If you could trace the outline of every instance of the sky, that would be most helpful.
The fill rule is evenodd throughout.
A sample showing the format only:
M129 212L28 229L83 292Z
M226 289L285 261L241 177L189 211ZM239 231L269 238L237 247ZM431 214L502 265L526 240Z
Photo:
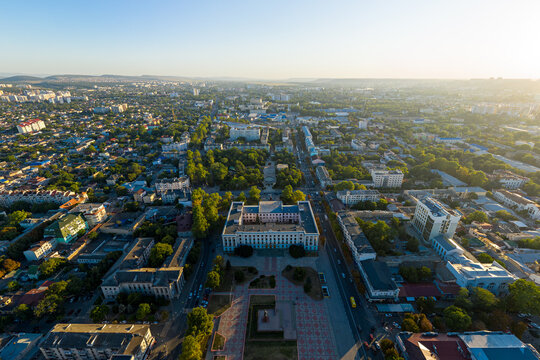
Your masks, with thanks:
M77 74L162 75L200 77L228 77L260 79L322 78L487 78L491 77L540 79L540 0L268 0L154 0L148 1L128 0L59 1L25 0L1 2L0 12L0 73L37 74Z

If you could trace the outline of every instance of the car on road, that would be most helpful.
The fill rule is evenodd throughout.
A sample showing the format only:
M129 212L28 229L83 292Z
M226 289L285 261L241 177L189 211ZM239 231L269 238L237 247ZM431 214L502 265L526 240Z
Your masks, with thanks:
M388 317L392 317L392 314L388 313L385 313L385 316Z
M369 350L370 348L369 343L368 345L367 341L363 341L365 342L363 343L365 347L365 348Z
M341 262L341 261L338 259L337 261L340 266Z
M190 291L188 298L188 300L191 300L192 296L193 298L193 293L191 292Z
M344 273L341 274L343 279L345 279L345 277L346 277Z
M378 341L375 341L374 344L376 349L379 350L381 349L381 347Z
M330 297L328 287L326 286L322 286L321 288L323 295L323 297Z

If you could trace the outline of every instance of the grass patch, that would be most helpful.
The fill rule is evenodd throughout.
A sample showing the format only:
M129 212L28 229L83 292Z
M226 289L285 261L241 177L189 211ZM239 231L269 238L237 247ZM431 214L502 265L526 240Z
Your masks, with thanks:
M298 280L294 278L295 267L288 266L282 271L282 275L288 280L294 284L298 286L303 286L307 278L310 278L312 286L311 290L306 294L315 300L322 300L323 296L319 279L318 274L313 268L309 267L300 267L305 270L305 278L301 280Z
M257 269L253 267L232 267L228 270L224 270L224 275L221 280L221 283L219 287L214 290L217 292L228 292L232 291L235 284L241 284L251 280L255 278L258 273ZM234 275L236 271L241 271L244 275L244 280L239 282L240 281L235 281Z
M231 295L219 294L216 295L212 294L209 298L207 309L207 312L215 316L219 316L228 309L231 305Z
M276 280L274 275L269 276L261 275L261 276L255 279L249 284L249 288L260 289L272 289L276 287Z
M224 349L225 341L225 337L220 334L216 332L214 338L212 345L212 351L219 351Z
M244 355L244 360L294 360L298 359L297 341L247 341L245 346Z

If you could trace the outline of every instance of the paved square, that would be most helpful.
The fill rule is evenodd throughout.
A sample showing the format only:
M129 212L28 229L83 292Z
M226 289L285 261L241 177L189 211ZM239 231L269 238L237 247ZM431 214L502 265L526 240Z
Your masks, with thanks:
M291 301L295 303L298 354L299 360L326 360L338 358L336 350L336 346L330 322L329 313L326 302L314 300L305 295L301 286L296 286L281 276L281 272L292 259L284 257L272 257L268 256L262 257L255 256L249 259L229 258L233 266L256 266L260 274L269 275L276 275L276 289L248 289L248 283L235 287L233 305L221 315L217 331L227 338L223 351L213 351L211 355L226 355L228 360L241 360L243 355L250 295L276 295L276 301ZM292 265L315 267L315 258L303 258L295 261Z

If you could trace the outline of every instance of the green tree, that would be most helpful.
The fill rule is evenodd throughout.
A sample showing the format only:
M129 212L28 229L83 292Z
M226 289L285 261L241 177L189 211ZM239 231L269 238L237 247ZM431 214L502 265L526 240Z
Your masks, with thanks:
M14 311L17 318L24 320L30 320L33 314L31 308L26 304L21 304L17 306Z
M402 323L402 330L405 331L409 331L415 333L421 332L420 331L419 327L416 323L412 318L405 318Z
M94 323L99 323L105 320L105 319L109 312L109 307L106 305L97 305L91 310L90 315L90 317Z
M212 315L208 314L205 308L200 307L195 308L188 314L187 321L188 326L186 331L187 335L191 335L196 337L203 336L207 336L211 334L213 327L213 319Z
M474 221L484 223L488 222L489 220L488 216L482 211L478 210L476 210L467 216L464 220L465 223L469 224Z
M503 220L508 221L516 220L517 218L507 211L505 210L500 210L496 212L495 211L495 216Z
M137 320L141 321L145 319L151 312L151 308L149 304L147 303L140 303L138 307L136 312L136 316Z
M202 206L197 205L193 207L193 222L192 231L195 237L200 239L206 237L210 226L205 216Z
M523 313L530 313L536 315L540 315L540 288L533 282L528 280L520 279L509 285L508 305L512 311Z
M206 286L211 288L214 289L220 286L221 280L220 274L218 272L214 271L210 271L207 276Z
M408 236L406 247L407 250L413 252L418 252L419 250L419 240L414 237L410 236L409 238Z
M202 360L202 352L200 344L194 336L189 335L184 338L182 345L182 351L180 357L179 355L179 360Z
M148 266L155 268L160 267L168 256L172 254L173 250L172 246L170 244L162 243L156 243L151 250L148 262Z
M479 262L484 263L493 263L494 260L493 257L486 253L481 253L476 256L476 257Z
M257 186L252 186L249 191L249 202L252 204L257 204L260 200L260 198L261 190L256 187Z
M286 203L290 203L293 202L293 189L291 185L287 185L283 190L281 196L282 201Z
M27 217L31 215L31 213L25 211L19 210L20 211L15 211L8 215L8 221L9 225L13 226L17 225L22 221L26 219Z
M445 322L447 327L452 331L464 331L470 328L472 322L471 318L466 311L456 306L452 305L452 306L446 308L443 313Z

